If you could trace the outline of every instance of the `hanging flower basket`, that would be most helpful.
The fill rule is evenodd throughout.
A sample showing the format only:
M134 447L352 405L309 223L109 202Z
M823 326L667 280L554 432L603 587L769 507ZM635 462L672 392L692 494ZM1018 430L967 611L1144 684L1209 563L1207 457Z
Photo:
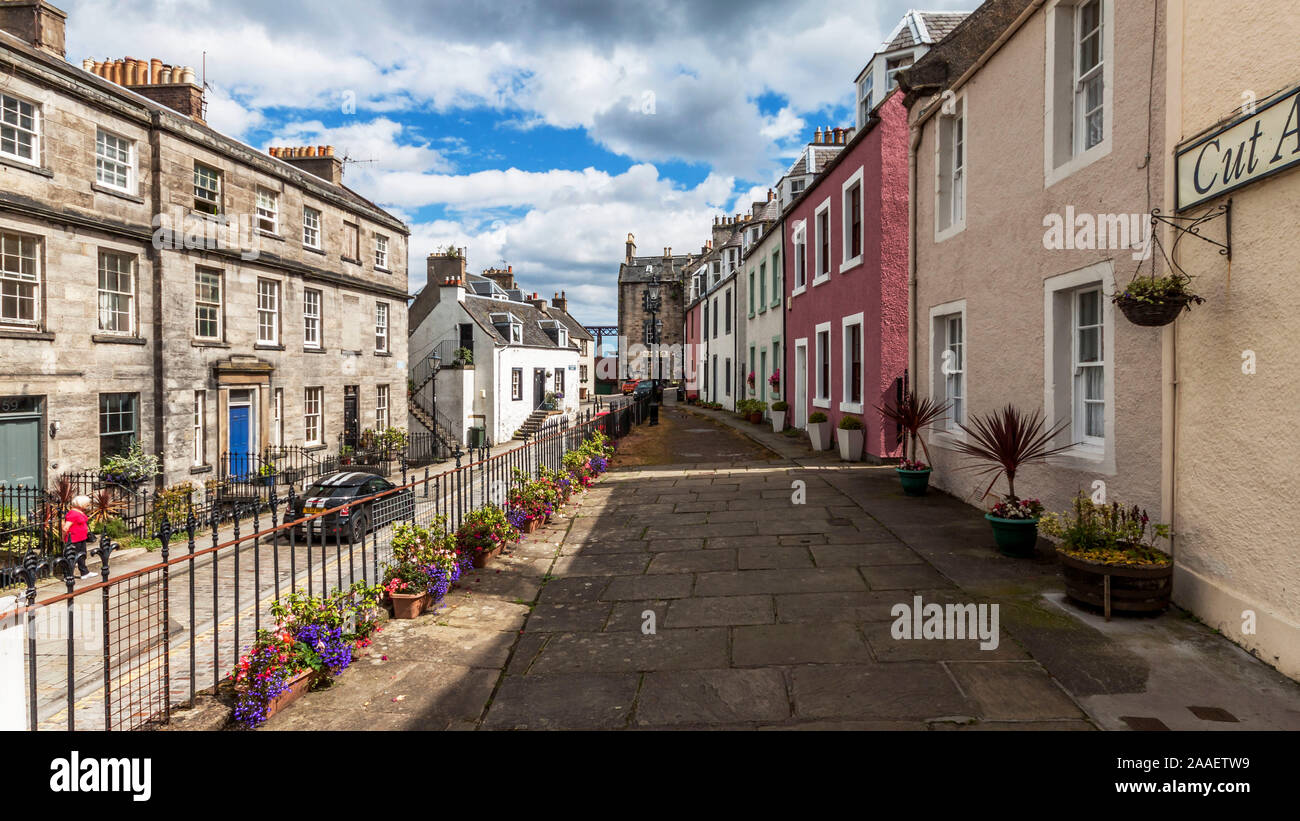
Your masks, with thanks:
M1131 323L1146 327L1160 327L1172 323L1183 310L1190 310L1192 299L1169 300L1154 302L1141 301L1122 294L1115 299L1116 304Z

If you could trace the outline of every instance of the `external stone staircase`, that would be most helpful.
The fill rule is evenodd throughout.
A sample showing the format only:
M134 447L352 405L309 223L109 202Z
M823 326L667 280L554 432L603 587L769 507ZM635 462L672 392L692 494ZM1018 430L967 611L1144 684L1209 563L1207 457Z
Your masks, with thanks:
M538 409L533 411L518 430L514 434L513 439L522 439L534 435L540 431L549 417L560 413L560 411Z

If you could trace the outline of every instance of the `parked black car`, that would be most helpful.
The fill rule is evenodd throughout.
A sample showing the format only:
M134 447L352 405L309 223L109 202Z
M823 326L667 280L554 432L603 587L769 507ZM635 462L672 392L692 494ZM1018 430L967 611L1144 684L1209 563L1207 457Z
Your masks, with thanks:
M373 529L380 528L394 521L412 520L414 515L414 497L411 489L403 489L379 498L353 505L352 500L362 499L394 489L396 485L381 476L357 471L342 471L322 476L296 497L294 507L289 514L292 521L344 505L341 510L298 525L295 529L295 536L306 539L309 527L312 538L349 540L362 538Z

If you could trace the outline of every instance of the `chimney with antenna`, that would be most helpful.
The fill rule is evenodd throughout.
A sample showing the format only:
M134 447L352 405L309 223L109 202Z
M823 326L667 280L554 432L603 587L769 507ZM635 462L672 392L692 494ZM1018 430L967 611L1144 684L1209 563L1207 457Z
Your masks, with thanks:
M335 185L342 185L343 162L335 153L334 146L289 147L279 147L268 149L269 154L285 162Z

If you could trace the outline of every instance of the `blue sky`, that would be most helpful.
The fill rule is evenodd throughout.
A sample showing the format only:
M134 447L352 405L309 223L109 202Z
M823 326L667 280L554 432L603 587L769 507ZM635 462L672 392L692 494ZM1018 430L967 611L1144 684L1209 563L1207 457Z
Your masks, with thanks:
M909 7L901 1L810 0L588 2L584 0L318 2L247 0L62 0L68 15L68 58L73 61L131 56L200 67L206 52L209 124L254 146L331 144L356 161L346 166L344 183L396 213L412 226L410 291L424 285L424 256L448 243L467 248L471 271L511 263L523 287L546 295L565 290L573 313L586 324L613 324L616 314L614 284L628 231L642 249L697 249L705 242L714 215L745 211L777 178L818 126L851 125L853 78ZM928 9L971 8L975 3L937 0Z

